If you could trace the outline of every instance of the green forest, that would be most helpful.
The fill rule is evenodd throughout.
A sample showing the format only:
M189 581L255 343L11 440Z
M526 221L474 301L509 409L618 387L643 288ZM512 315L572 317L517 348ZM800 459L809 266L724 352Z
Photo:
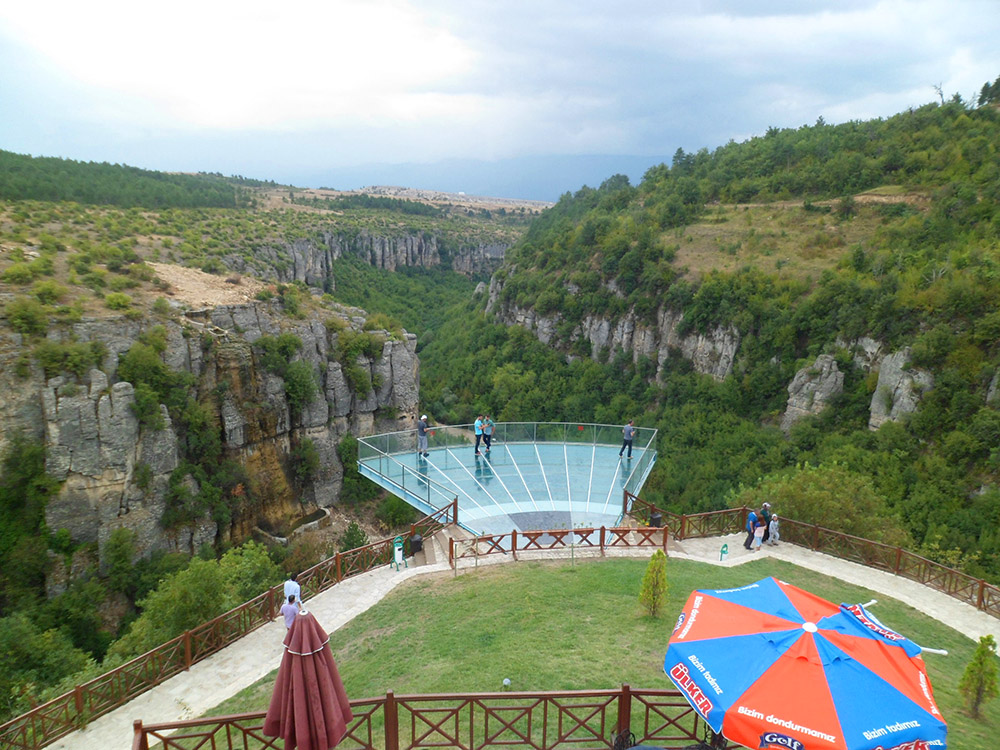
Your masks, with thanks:
M446 254L468 242L517 241L494 278L500 308L530 309L555 321L556 340L545 346L527 329L500 324L477 281L441 268L383 272L354 259L339 259L325 291L287 284L275 292L289 315L332 302L362 307L386 329L404 328L418 335L421 408L437 423L468 423L482 411L509 420L625 422L658 428L658 463L641 495L662 509L689 513L770 501L778 514L903 546L991 581L1000 583L1000 404L990 391L1000 366L1000 114L988 86L978 102L945 101L876 120L769 130L761 136L691 153L678 149L671 163L651 167L637 186L621 175L567 194L537 218L467 215L390 199L298 200L283 207L261 207L252 192L271 183L212 175L185 176L0 153L0 242L10 254L2 270L6 325L25 339L25 355L56 371L84 371L101 354L83 346L55 348L44 343L46 331L99 308L156 318L159 289L146 261L172 262L224 275L237 260L253 269L260 247L323 235L334 210L346 235L376 229L434 234ZM290 558L255 544L204 550L198 558L162 554L131 565L134 541L123 533L108 543L109 568L74 580L65 593L48 598L42 585L51 556L72 554L73 540L44 524L45 502L59 486L45 474L42 446L21 437L14 439L0 466L0 650L18 656L0 671L0 716L12 714L220 612L320 555L320 550L292 550ZM663 309L683 313L682 333L705 333L731 326L740 341L732 374L720 381L699 373L678 353L661 363L608 347L595 352L579 332L585 318L633 319L653 326ZM849 343L863 337L878 341L889 351L910 347L910 365L934 376L913 414L870 431L868 414L878 378L857 366ZM832 354L844 376L844 390L821 415L800 420L787 435L778 427L793 376L822 354ZM365 482L353 474L344 481L352 502L366 502ZM159 373L153 341L142 369L147 380ZM180 417L185 414L185 383L170 382ZM115 608L114 626L101 616Z

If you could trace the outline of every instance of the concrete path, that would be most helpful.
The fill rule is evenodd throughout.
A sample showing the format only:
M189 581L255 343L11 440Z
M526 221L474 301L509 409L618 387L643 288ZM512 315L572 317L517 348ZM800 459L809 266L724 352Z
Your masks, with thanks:
M284 627L281 619L261 628L168 681L50 746L57 750L127 750L131 747L133 719L140 718L147 724L195 718L269 673L280 664ZM743 534L670 543L669 554L674 559L688 559L730 567L768 555L851 583L904 602L947 624L972 639L990 633L1000 641L1000 621L946 595L900 577L787 544L764 548L760 553L750 553L742 548ZM393 588L417 575L452 571L445 561L397 571L386 567L354 577L305 602L328 633L339 628L383 598ZM616 556L649 556L649 549L614 550ZM512 560L510 555L494 555L480 560L478 564L495 564ZM720 547L725 543L731 551L726 560L719 562ZM593 555L578 549L573 553L582 558ZM555 556L546 552L544 560ZM474 561L466 561L466 571ZM530 557L519 553L520 560Z

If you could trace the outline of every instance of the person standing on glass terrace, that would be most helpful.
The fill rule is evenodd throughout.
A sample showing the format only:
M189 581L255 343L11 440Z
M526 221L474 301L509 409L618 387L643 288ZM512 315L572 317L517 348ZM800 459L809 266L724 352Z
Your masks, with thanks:
M483 436L483 415L479 414L474 424L475 442L475 455L480 455L480 446Z
M627 458L631 460L633 441L636 429L634 426L634 420L630 419L623 429L623 444L618 456L621 457L627 447Z
M423 414L417 424L417 451L419 456L426 457L429 455L428 450L428 416Z
M487 454L491 448L492 437L494 430L494 423L488 414L484 416L483 425L483 440Z

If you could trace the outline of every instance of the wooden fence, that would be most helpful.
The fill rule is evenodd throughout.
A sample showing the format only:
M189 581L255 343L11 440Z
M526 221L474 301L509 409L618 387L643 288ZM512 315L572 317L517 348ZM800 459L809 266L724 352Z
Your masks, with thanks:
M781 540L869 567L892 573L945 593L994 617L1000 618L1000 588L980 579L923 557L900 547L888 545L817 526L795 521L783 516L781 520ZM659 510L647 502L626 493L624 508L627 515L645 520L653 513L660 513L672 537L679 539L717 536L743 531L748 508L744 507L690 515L679 515Z
M626 684L617 689L547 692L514 692L455 694L396 695L390 691L383 697L351 701L354 718L337 750L421 750L425 748L460 748L464 750L509 747L538 750L611 750L615 736L625 730L633 732L638 743L673 748L689 746L703 740L709 728L676 689L636 690ZM246 750L250 748L284 748L284 740L263 736L262 729L265 712L148 725L135 721L132 750L147 750L161 742L163 750Z
M250 632L275 619L283 601L283 588L280 584L228 612L185 633L170 641L11 720L0 726L0 748L15 750L37 750L80 728L222 649ZM304 599L326 590L345 579L390 563L393 555L393 539L389 538L335 555L298 575ZM409 536L420 534L425 537L446 525L457 522L457 500L412 525Z
M597 550L603 557L608 550L638 547L659 548L666 552L670 534L668 529L642 526L609 528L603 527L529 531L514 531L503 534L483 535L464 540L449 539L449 563L454 569L462 559L476 559L500 554L510 554L515 561L520 553L543 553L558 550L580 551Z

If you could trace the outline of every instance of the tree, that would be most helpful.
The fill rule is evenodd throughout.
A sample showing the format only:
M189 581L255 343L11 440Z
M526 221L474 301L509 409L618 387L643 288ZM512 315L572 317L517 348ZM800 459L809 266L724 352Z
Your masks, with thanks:
M981 704L996 697L998 693L998 671L996 659L996 651L997 645L992 635L986 635L980 638L979 643L959 683L959 690L965 698L970 713L973 717L978 718Z
M368 544L368 540L367 536L356 521L351 521L340 540L340 551L344 552L364 546Z
M666 556L662 550L656 550L652 556L643 577L639 597L640 604L646 609L651 616L656 617L665 602L668 589L666 573Z
M250 541L239 547L233 548L225 553L219 561L228 590L236 602L248 601L265 591L282 580L282 571L273 561L263 545Z

